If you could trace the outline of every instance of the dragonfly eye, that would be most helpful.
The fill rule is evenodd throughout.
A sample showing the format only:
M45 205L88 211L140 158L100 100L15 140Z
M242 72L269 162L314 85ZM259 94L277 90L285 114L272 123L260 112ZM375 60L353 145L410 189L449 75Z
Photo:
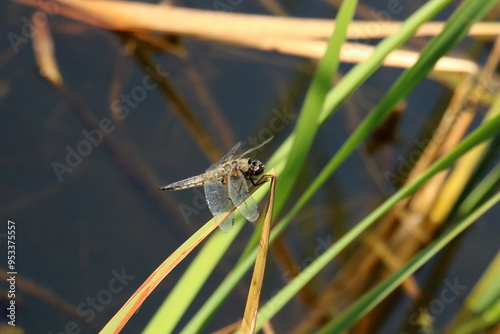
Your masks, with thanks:
M250 166L251 174L254 175L258 175L263 173L264 171L265 166L263 165L261 161L257 160L253 160L250 162Z

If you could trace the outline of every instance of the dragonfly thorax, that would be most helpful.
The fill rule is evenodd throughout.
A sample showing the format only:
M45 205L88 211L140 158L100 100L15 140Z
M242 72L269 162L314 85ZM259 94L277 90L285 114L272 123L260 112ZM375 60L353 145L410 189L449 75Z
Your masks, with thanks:
M232 170L233 174L237 169L242 172L246 179L250 179L263 173L265 168L261 161L254 159L255 160L249 159L238 159L227 165L224 167L227 168L226 173L231 172Z

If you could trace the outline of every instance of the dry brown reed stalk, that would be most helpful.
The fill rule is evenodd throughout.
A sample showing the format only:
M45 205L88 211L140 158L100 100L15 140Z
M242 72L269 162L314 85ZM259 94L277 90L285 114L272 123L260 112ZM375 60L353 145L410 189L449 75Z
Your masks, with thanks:
M265 43L279 37L286 39L298 39L309 40L329 38L334 27L332 20L322 19L276 17L265 15L257 15L176 7L162 4L158 5L138 2L125 1L75 0L68 2L57 3L57 7L41 4L34 0L15 0L35 7L40 5L53 12L101 27L105 29L134 32L157 32L194 37L211 40L225 41L238 40L244 37L255 41L259 40ZM402 22L370 21L355 22L349 25L348 38L379 38L391 35L400 28ZM470 35L477 36L497 36L500 24L492 22L476 24L471 28ZM434 36L444 28L444 22L431 22L424 25L416 32L416 36Z
M202 10L176 7L165 5L156 5L137 2L111 1L92 1L74 0L67 3L58 3L56 7L48 7L43 9L106 29L141 34L136 37L149 33L162 33L251 48L268 51L275 51L287 54L318 59L324 54L327 39L333 30L334 24L331 20L277 17ZM400 28L402 22L370 21L352 22L349 27L348 38L359 39L382 38L392 34ZM343 48L341 60L345 62L360 62L370 57L373 48L357 43L347 43ZM466 60L448 57L441 60L436 66L436 70L467 72L472 73L475 69L473 63ZM386 60L386 66L408 67L413 65L418 56L418 52L395 50ZM474 25L470 31L470 35L487 37L498 36L500 29L500 23L485 23L481 22ZM415 36L434 36L442 30L444 23L440 22L425 23L417 32ZM41 3L35 0L14 0L22 3L36 7Z
M439 195L430 213L429 218L435 225L440 225L448 216L457 200L459 195L461 194L472 174L479 164L489 143L484 143L469 152L460 159L446 183L443 187L443 191ZM491 53L483 69L479 74L476 82L470 95L470 99L466 101L467 105L470 109L474 109L478 107L482 96L491 88L495 71L498 67L500 63L500 38L497 38Z
M33 35L33 47L36 59L37 59L40 74L54 85L59 87L64 83L58 67L54 54L54 46L49 25L41 25L37 27L37 33ZM42 11L39 10L34 13L33 18L39 15L45 15ZM36 26L33 21L33 26Z
M273 214L276 184L276 174L273 169L267 174L266 173L267 179L262 178L259 182L265 182L270 181L269 199L266 206L266 212L263 219L258 246L258 250L250 285L247 300L240 330L242 334L251 334L255 333L257 316L259 309L260 299L264 278L264 274L267 261L267 256L269 245L269 240Z

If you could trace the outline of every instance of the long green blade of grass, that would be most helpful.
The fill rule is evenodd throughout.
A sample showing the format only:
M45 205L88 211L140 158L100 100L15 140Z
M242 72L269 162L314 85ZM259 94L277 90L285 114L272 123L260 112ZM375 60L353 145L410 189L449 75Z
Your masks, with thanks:
M292 147L289 152L284 169L280 174L280 187L278 191L281 195L277 196L277 200L274 208L275 212L279 212L287 197L289 190L302 166L311 146L313 139L319 128L317 121L321 108L334 76L337 71L340 59L340 52L341 48L344 43L348 27L354 16L357 3L357 1L345 1L342 5L336 18L335 30L329 40L327 49L319 64L307 94L295 129L291 141ZM259 231L255 231L241 257L245 258L252 248L253 250L259 239ZM273 216L277 217L277 213Z
M275 205L276 214L280 212L284 204L287 197L285 194L289 194L299 172L303 165L319 126L317 121L325 98L338 67L340 59L340 50L345 41L347 29L353 18L356 9L357 1L344 1L336 18L335 29L328 42L327 49L319 63L304 101L294 132L294 141L283 172L280 176L280 180L277 191L278 196Z
M485 333L492 327L500 321L500 252L498 252L490 264L463 303L462 308L452 321L447 327L445 333L467 334L478 333Z
M171 333L212 271L231 243L237 235L237 233L243 226L241 223L234 226L235 231L231 234L223 234L218 228L209 238L203 249L210 249L212 252L201 252L193 261L184 274L179 282L170 293L155 314L143 332L144 334L167 333Z
M496 188L500 185L500 165L496 165L493 169L477 186L475 191L465 198L463 202L458 209L457 212L459 215L463 215L471 211L477 207L488 195L494 192ZM498 95L494 101L485 117L485 121L498 115L500 115L500 95ZM494 150L491 154L495 154Z
M494 192L496 187L497 189L500 184L500 165L497 165L481 182L476 188L473 194L475 196L468 196L461 205L458 210L458 214L465 213L469 212L476 208L490 193Z
M416 256L401 269L355 302L354 304L319 331L318 334L336 333L340 333L350 328L354 323L375 306L384 298L393 291L407 278L428 261L448 244L457 236L478 219L483 214L493 206L500 201L500 193L498 193L482 205L470 215L441 235Z

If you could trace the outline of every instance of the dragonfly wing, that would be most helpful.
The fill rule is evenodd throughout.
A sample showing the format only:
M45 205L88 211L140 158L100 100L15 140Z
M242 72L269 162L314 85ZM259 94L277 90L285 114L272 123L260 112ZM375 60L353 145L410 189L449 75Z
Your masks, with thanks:
M230 197L234 204L245 218L252 222L256 221L259 215L258 207L255 201L249 192L246 180L242 172L238 169L234 169L231 173L228 184L229 192Z
M243 157L260 148L269 142L275 137L273 136L271 136L271 137L254 147L249 149L250 150L245 151L244 153L240 154L236 157L234 158L239 158ZM242 142L238 143L241 144L241 143Z
M242 142L240 141L225 155L218 161L210 166L206 171L210 171L215 169L219 167L224 162L232 158L237 150L241 146Z
M234 214L231 210L230 213L228 217L226 217L226 219L219 224L220 229L225 233L228 233L232 228L234 224ZM217 221L227 212L223 212L214 217Z
M234 216L231 211L232 207L232 204L228 194L227 186L220 181L212 181L210 182L206 182L204 185L205 194L208 206L213 215L215 219L219 220L224 213L230 212L229 216L228 216L219 226L225 234L230 231L234 223Z

